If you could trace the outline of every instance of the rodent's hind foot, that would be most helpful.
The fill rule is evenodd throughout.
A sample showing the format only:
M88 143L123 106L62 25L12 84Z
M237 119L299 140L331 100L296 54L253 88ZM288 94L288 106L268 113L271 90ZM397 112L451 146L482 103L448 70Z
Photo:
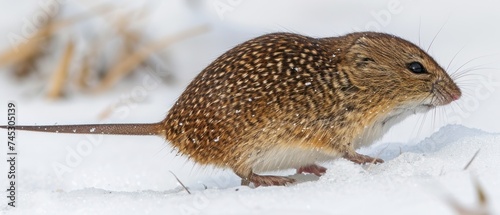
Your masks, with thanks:
M326 173L327 168L315 164L311 164L313 165L304 166L297 169L297 174L308 173L313 174L317 176L320 176Z
M373 163L373 164L384 163L384 161L383 160L379 158L375 158L365 155L363 155L355 152L352 154L348 153L342 157L344 158L358 164L362 164Z
M242 185L246 185L247 186L251 183L253 183L255 187L264 186L283 186L294 183L295 181L296 180L288 177L281 176L259 175L252 173L250 177L246 178L242 178Z

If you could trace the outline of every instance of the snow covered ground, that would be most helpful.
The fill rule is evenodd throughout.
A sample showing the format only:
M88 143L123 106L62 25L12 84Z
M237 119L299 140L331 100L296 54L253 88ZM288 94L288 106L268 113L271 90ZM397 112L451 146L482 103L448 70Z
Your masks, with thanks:
M159 37L201 23L210 23L212 32L176 44L165 50L171 58L173 68L178 79L175 85L148 87L145 99L137 103L121 107L119 112L111 115L105 122L121 123L130 122L152 122L160 120L191 79L213 59L238 43L262 34L277 31L290 31L315 36L331 36L359 30L378 30L398 35L427 48L432 42L431 53L445 68L458 52L448 71L482 68L457 81L464 91L464 97L456 103L428 114L415 116L392 129L383 139L371 147L360 149L361 153L383 158L386 162L379 165L360 166L342 159L322 164L329 169L323 177L297 176L300 183L287 187L260 187L256 189L240 186L238 178L230 171L197 165L171 152L171 148L159 137L92 136L19 132L16 139L19 144L17 209L7 209L7 192L2 192L0 214L453 214L457 214L451 205L451 201L471 210L479 208L476 183L484 190L490 214L500 214L500 113L500 54L500 26L500 4L492 0L470 1L418 1L408 0L370 1L360 5L348 0L325 1L287 0L194 1L171 0L156 2L156 10L146 30ZM19 82L14 80L3 67L0 71L0 114L1 124L5 123L8 101L15 101L18 107L18 124L54 124L97 123L99 115L105 108L115 103L141 85L141 76L136 77L139 81L126 83L105 94L95 95L73 95L70 99L53 102L43 98L43 86L34 80ZM13 32L20 32L24 18L32 18L30 12L39 7L39 1L16 2L0 0L0 49L9 48L9 41L1 36ZM7 187L6 139L5 131L0 131L0 185L3 191ZM192 191L191 196L180 186L171 171ZM66 1L73 8L83 7L76 1ZM464 168L479 149L478 154L466 171ZM214 4L226 6L226 10L215 10ZM289 175L293 170L275 173Z

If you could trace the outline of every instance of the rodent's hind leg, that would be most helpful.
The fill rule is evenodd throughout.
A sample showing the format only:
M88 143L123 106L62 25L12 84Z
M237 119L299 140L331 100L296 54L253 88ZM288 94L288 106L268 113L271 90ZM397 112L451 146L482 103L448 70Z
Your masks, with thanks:
M241 185L246 186L250 185L250 183L253 183L255 187L264 186L284 186L295 182L295 179L294 179L287 177L281 176L261 175L256 174L252 172L251 172L249 176L243 176L237 173L236 174L242 178L241 183Z
M311 164L313 165L304 166L297 169L297 174L308 173L313 174L317 176L320 176L326 173L327 168L320 166L316 164Z
M253 183L255 187L264 186L283 186L294 183L295 181L296 180L288 177L281 176L259 175L252 173L248 180L249 181Z
M371 163L375 164L380 163L384 163L384 161L383 160L379 158L375 158L365 155L360 154L355 152L350 152L352 153L347 153L342 157L344 158L358 164L364 164Z

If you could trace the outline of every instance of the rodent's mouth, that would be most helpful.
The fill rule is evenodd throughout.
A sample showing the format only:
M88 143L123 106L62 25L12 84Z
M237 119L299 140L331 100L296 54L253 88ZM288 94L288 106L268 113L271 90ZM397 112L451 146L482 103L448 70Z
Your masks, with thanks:
M407 107L396 108L394 111L395 111L395 114L393 115L398 115L402 113L403 112L411 112L415 113L413 114L426 112L436 107L436 105L428 103L423 103L425 104L419 104L415 106Z
M427 103L423 104L420 104L412 107L398 108L395 109L397 113L398 112L412 112L413 114L420 113L424 113L436 107L436 105ZM400 113L396 114L397 115Z
M458 100L461 96L461 90L454 84L448 85L444 85L444 82L440 81L438 81L432 85L432 89L431 91L432 95L431 104L434 106L440 106L447 105L454 101Z
M420 105L420 106L431 109L437 107L433 104L424 104Z
M419 104L415 106L407 107L402 107L396 108L387 115L386 114L386 118L382 121L382 125L384 125L389 121L399 118L401 119L404 118L409 115L414 114L420 113L424 113L436 107L434 104L430 104L424 103L426 104Z

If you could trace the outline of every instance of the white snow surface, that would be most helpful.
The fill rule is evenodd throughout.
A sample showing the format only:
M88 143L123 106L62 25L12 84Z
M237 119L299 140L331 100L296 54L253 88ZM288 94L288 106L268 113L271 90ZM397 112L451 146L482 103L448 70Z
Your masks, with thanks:
M367 25L377 21L373 14L383 13L391 2L400 2L401 12L392 14L388 22L378 22L381 31L398 35L426 48L432 43L429 53L445 68L452 61L449 72L480 68L457 80L465 94L458 102L425 115L417 115L396 126L381 140L368 148L359 149L360 153L382 158L386 163L375 165L358 165L342 159L320 164L328 168L327 174L319 178L308 175L294 175L300 183L285 187L261 187L255 188L240 186L239 178L229 170L197 165L181 156L177 156L167 142L157 137L106 136L18 132L17 197L15 209L4 207L7 203L6 192L2 192L0 214L420 214L457 214L450 201L473 210L479 206L475 185L479 184L486 194L488 211L492 214L500 214L500 116L500 74L499 37L500 4L495 1L418 1L406 0L370 1L362 5L353 1L259 0L227 1L223 0L201 1L172 0L168 1L151 1L156 8L145 29L153 36L159 37L202 23L209 23L213 27L210 33L180 42L166 49L171 61L171 67L178 79L174 85L146 86L146 96L140 102L123 106L102 123L114 123L153 122L161 120L190 80L210 62L234 45L261 34L278 31L287 31L316 36L333 36L364 29ZM28 125L101 123L97 117L106 108L133 94L141 86L143 75L136 75L137 82L129 81L103 94L94 95L75 92L69 99L54 102L44 99L45 86L34 78L24 82L13 79L6 68L0 68L0 124L6 124L7 102L14 101L18 107L18 124ZM29 19L42 0L17 2L0 0L0 36L20 32L24 17ZM6 132L0 129L0 188L7 189ZM213 6L214 2L231 4L222 21ZM69 8L67 12L78 11L89 4L76 1L65 1ZM0 51L10 46L7 37L0 37ZM172 172L189 188L191 195L181 187ZM269 173L293 176L293 170ZM479 149L478 155L465 171L464 168ZM41 76L51 73L48 68ZM69 167L61 172L60 166Z

